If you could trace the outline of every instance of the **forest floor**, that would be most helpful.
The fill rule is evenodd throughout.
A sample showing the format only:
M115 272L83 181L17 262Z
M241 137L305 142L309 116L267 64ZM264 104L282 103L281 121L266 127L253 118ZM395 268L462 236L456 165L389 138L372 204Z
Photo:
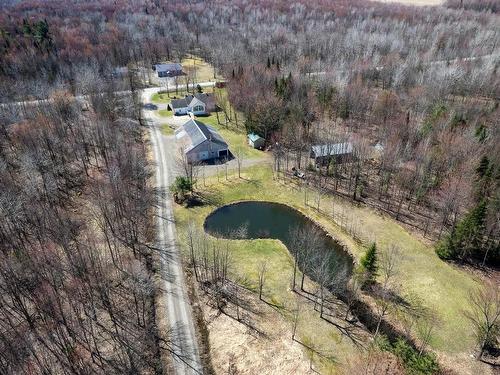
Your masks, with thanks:
M444 3L444 0L371 0L373 1L377 1L387 3L400 3L405 5L426 6L435 6L440 5Z
M216 207L239 200L262 200L286 203L306 214L322 226L340 242L344 244L357 261L364 252L366 248L351 237L342 224L348 214L359 219L360 238L375 240L383 253L390 244L396 244L401 250L402 257L397 281L400 286L400 296L413 308L426 310L433 313L436 324L430 344L442 363L465 374L481 373L490 374L492 369L471 359L474 345L468 322L461 313L468 307L468 293L479 285L478 280L465 271L442 261L435 254L432 246L423 243L412 235L394 220L378 213L374 210L340 198L322 197L319 212L314 201L315 193L309 190L308 205L304 204L304 192L297 180L284 179L276 180L269 165L260 165L245 169L241 179L234 172L226 179L208 178L205 187L197 187L207 203L202 206L187 209L180 206L174 207L180 241L189 221L194 221L201 229L206 216ZM297 300L297 294L290 291L292 260L286 248L280 242L269 240L252 241L231 241L231 257L233 264L230 278L252 290L256 289L258 264L264 258L273 266L269 269L280 270L269 275L266 284L265 299L279 308L274 311L290 323L291 312ZM299 339L316 348L321 355L313 361L323 370L340 365L360 352L358 346L352 342L334 326L321 319L311 306L304 314L302 320L308 324L298 332ZM397 323L401 313L397 308L389 313L388 319ZM214 328L212 332L215 336L224 335L223 331ZM364 337L364 331L360 327L359 336ZM318 358L331 358L325 362ZM306 298L299 298L303 303Z
M216 374L226 374L231 365L239 374L311 374L315 373L310 367L310 362L302 344L292 339L291 328L288 320L276 311L273 307L258 300L255 293L243 289L239 296L247 306L246 310L241 309L239 320L234 306L225 307L223 314L213 306L210 296L199 289L200 300L203 316L209 335L209 344L211 351L211 360Z

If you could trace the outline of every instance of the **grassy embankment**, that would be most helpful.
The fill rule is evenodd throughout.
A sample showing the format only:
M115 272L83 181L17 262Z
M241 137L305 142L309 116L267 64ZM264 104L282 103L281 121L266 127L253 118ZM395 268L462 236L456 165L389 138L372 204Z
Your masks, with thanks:
M470 275L442 261L436 256L432 247L426 245L410 234L394 220L380 215L368 208L354 205L347 201L335 198L334 205L336 212L345 212L348 216L359 219L359 234L360 238L375 239L382 252L392 243L397 244L401 249L402 256L398 281L402 285L400 294L419 307L424 306L435 313L439 322L431 342L431 347L448 355L462 354L469 351L474 345L467 322L461 313L468 305L468 291L475 287L476 283ZM175 212L179 233L181 238L187 224L191 219L201 227L206 216L218 206L240 200L262 200L286 203L308 215L322 225L335 237L345 244L354 257L358 260L365 250L340 228L331 218L332 206L332 198L322 198L321 213L309 206L304 205L304 192L294 183L277 182L273 177L269 166L257 166L245 170L242 180L233 174L228 181L210 178L206 188L200 187L201 192L212 197L213 204L187 209L176 205ZM285 316L289 314L297 296L290 291L290 279L292 271L292 259L284 246L279 241L263 240L252 241L231 241L232 275L234 279L244 280L247 285L255 289L258 281L257 273L258 265L262 260L267 259L269 272L266 285L266 298L279 306L285 306L281 311ZM338 361L347 358L355 350L345 337L341 335L337 329L320 319L318 313L308 308L301 319L299 334L304 341L313 343L315 347L327 354L333 350ZM311 191L309 200L314 197Z

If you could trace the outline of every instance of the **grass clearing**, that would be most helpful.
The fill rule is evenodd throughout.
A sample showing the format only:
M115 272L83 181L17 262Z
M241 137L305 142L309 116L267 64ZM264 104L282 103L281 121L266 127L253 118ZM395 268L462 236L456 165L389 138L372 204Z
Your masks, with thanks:
M257 294L258 288L258 267L261 262L266 261L268 270L279 270L279 272L267 272L263 294L266 301L274 306L276 312L290 324L289 330L285 335L287 340L291 340L291 323L293 311L298 300L305 301L290 289L291 276L293 272L293 260L285 246L279 240L263 239L257 240L246 240L230 241L230 247L232 263L230 271L231 279L238 280L239 284L243 285ZM334 359L334 361L315 356L318 367L325 368L330 367L335 360L344 362L356 354L358 349L331 324L320 318L318 312L314 310L314 304L306 301L302 305L297 331L297 338L305 344L309 333L313 333L315 349L324 356ZM181 239L190 220L194 220L201 228L205 218L212 210L214 206L200 207L190 210L176 206L175 213L179 235ZM312 292L313 287L310 283L306 283L306 288ZM184 246L183 251L188 252Z
M161 130L162 134L167 136L175 134L174 133L174 129L168 124L162 124L161 126Z
M479 284L466 272L440 260L435 254L433 248L423 243L409 233L394 220L380 215L372 209L355 205L343 199L322 198L321 213L309 206L304 205L304 193L295 182L274 181L270 167L257 166L244 170L241 180L233 173L228 181L222 179L219 183L213 178L207 180L207 188L201 189L203 194L209 195L218 206L240 200L264 200L288 204L306 214L319 223L335 237L346 245L355 258L359 260L365 250L340 228L331 218L332 203L337 211L344 211L360 220L360 232L362 238L375 239L382 252L393 242L401 248L402 257L398 281L401 285L402 290L401 294L414 304L423 306L435 312L439 325L436 330L430 347L447 355L463 354L473 349L473 342L468 323L461 313L468 305L468 292ZM264 257L270 261L277 272L268 274L267 297L283 303L289 306L294 297L289 291L291 259L288 253L281 244L267 240L256 241L231 241L235 275L255 286L257 282L257 262ZM201 207L186 209L176 205L175 212L180 234L189 220L194 220L201 226L206 217L217 205L208 205ZM314 333L313 337L320 345L325 342L337 349L336 340L342 342L342 337L328 329L324 332L318 316L311 313L310 318L300 324L308 324ZM310 191L310 202L315 194Z
M162 117L168 117L172 116L172 111L171 111L167 109L160 109L162 110L158 110L158 115Z
M219 75L217 73L215 78L214 76L214 70L213 66L201 58L193 55L189 55L188 57L184 58L181 62L183 69L183 71L191 77L195 78L195 82L201 82L212 81L223 78Z

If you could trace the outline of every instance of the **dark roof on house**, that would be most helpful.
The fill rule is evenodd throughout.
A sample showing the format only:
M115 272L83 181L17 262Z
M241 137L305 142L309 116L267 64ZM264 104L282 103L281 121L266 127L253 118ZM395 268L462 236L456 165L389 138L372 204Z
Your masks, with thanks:
M188 151L196 147L208 139L212 142L227 146L227 144L224 140L215 129L199 121L191 119L184 124L176 132L176 137L179 139L188 136L191 144L187 147L185 151Z
M170 103L171 108L174 109L187 107L191 100L190 98L189 100L189 102L187 97L180 99L172 99Z
M175 109L188 107L192 100L195 98L203 102L206 106L210 107L210 103L214 101L213 96L210 95L206 93L197 93L193 96L194 95L186 95L184 98L180 99L172 99L170 103L171 108Z
M316 145L312 146L312 151L315 157L320 157L340 155L344 155L352 153L353 149L351 142L342 142L344 143L330 144Z
M156 64L155 66L155 70L158 72L180 71L182 71L182 65L178 63L166 63L164 64Z

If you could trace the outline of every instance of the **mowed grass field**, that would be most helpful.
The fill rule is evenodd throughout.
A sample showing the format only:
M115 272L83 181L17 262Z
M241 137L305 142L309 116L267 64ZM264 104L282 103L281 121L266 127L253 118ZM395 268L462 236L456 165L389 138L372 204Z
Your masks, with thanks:
M293 271L293 259L284 245L279 240L263 239L257 240L216 240L223 242L228 241L230 252L230 278L249 289L254 291L256 296L258 292L258 270L261 263L265 261L267 270L263 297L266 302L274 306L276 313L280 314L290 322L290 332L282 339L291 340L293 312L299 302L301 303L299 319L296 334L297 339L301 342L314 347L321 356L313 355L315 366L324 374L335 373L336 365L345 363L351 358L359 354L357 347L333 325L320 318L319 312L314 310L314 304L300 296L291 290L291 283ZM215 178L207 179L208 188L201 193L217 201L221 199L220 204L245 198L247 188L257 189L261 186L257 180L248 180L243 185L234 172L228 181L217 183ZM178 237L183 251L186 256L188 252L185 241L186 229L190 222L195 222L199 229L203 231L203 224L206 217L217 205L209 205L188 209L176 205L174 211L176 221ZM306 280L306 290L313 292L315 286L310 282ZM235 185L240 186L238 190L226 195L230 188ZM247 171L242 177L249 178L254 173ZM358 335L367 339L367 334L361 330ZM346 324L342 320L338 324ZM300 280L301 273L296 277ZM222 331L216 334L224 334Z
M241 180L233 173L228 180L217 181L213 178L207 180L207 187L200 187L201 193L209 197L212 204L188 209L176 205L175 212L180 238L190 220L195 222L202 228L205 217L218 206L240 200L263 200L288 204L301 211L319 223L336 238L345 245L358 261L363 254L366 248L356 242L333 221L330 215L333 205L336 211L342 211L359 220L359 234L361 238L375 239L382 253L391 244L396 244L401 250L400 269L397 278L401 288L400 295L418 307L424 307L435 314L438 325L435 330L431 345L433 349L448 356L461 355L471 352L474 345L469 324L462 313L468 306L468 292L479 285L471 275L442 261L436 256L432 247L425 244L410 234L394 220L383 216L366 207L354 205L343 199L322 198L321 212L304 204L304 192L295 182L276 181L269 166L256 166L245 170ZM282 244L274 241L261 240L257 241L231 241L234 276L254 287L257 283L257 266L264 257L274 266L269 268L268 281L266 288L266 295L278 304L289 306L293 303L294 295L289 291L292 262L289 254ZM343 338L322 325L318 315L312 313L308 323L313 331L308 331L309 340L318 341L318 346L331 345L337 349L337 355L343 357L348 355L353 349L346 345ZM342 342L344 354L335 346ZM315 193L310 192L310 205ZM390 316L395 317L391 311Z
M223 78L217 74L216 74L214 78L214 71L213 66L197 56L189 55L188 57L184 58L181 62L184 72L194 78L196 82L205 82L212 81Z

